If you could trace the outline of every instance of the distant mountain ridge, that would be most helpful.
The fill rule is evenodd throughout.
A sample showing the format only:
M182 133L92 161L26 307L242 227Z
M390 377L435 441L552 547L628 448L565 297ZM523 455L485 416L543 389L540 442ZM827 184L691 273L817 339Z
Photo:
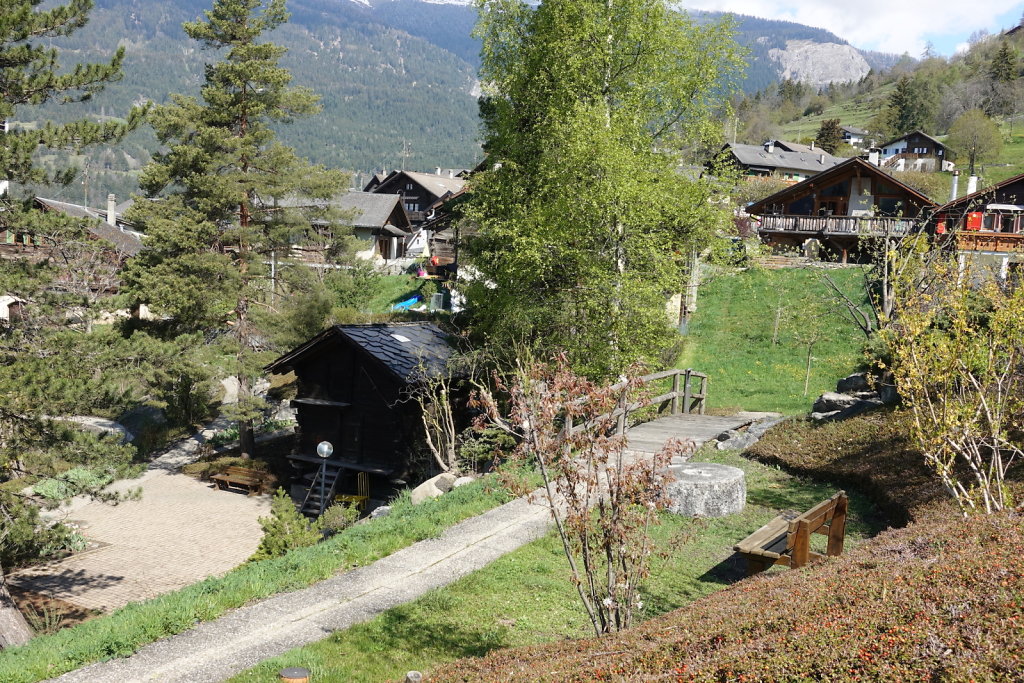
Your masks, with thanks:
M436 167L471 167L480 157L477 111L479 44L470 36L477 15L469 0L289 0L290 21L268 37L290 49L282 62L293 72L295 84L311 87L322 96L323 112L311 120L300 120L281 129L281 138L311 160L331 166L367 172L384 168L432 169ZM212 0L96 0L89 24L71 37L54 42L64 49L64 62L104 60L119 44L126 47L124 78L83 106L95 117L123 114L135 101L164 102L169 92L196 93L202 81L204 64L215 58L185 36L180 23L200 17ZM828 31L792 23L737 16L737 40L749 49L750 66L743 88L751 92L777 81L781 74L821 83L822 73L809 73L787 57L794 40L831 45L811 61L820 64L842 51L852 59L859 53L870 67L884 66L888 57L856 51ZM98 190L110 188L122 195L131 189L139 166L155 146L151 133L137 133L117 151L92 152L90 183ZM81 116L82 106L67 109L51 106L37 113L21 109L20 117L27 120ZM701 21L722 16L717 13L693 13ZM854 77L863 64L841 73Z

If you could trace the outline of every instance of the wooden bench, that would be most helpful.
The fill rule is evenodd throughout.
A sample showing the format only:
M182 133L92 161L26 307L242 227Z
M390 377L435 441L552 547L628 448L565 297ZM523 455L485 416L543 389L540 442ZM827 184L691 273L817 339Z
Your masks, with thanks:
M210 476L219 489L226 490L231 486L247 489L250 496L261 492L268 473L253 469L239 466L229 466L225 472Z
M803 514L788 509L734 546L734 550L746 558L748 576L764 571L776 564L794 568L803 566L811 561L841 555L844 541L848 499L844 491L840 491L829 499L818 504ZM810 535L816 533L829 536L826 555L812 551L810 547Z

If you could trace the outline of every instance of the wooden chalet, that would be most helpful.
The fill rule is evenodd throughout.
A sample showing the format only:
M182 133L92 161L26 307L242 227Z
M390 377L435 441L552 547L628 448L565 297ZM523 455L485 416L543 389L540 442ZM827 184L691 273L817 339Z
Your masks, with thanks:
M862 239L905 235L916 227L918 217L936 206L927 196L897 180L876 166L860 158L852 158L814 177L787 188L749 206L747 212L760 218L758 232L763 242L780 252L799 250L809 253L820 249L840 262L863 260Z
M116 206L114 196L110 194L106 211L48 198L36 197L34 201L35 208L41 211L59 213L82 220L82 224L93 238L105 241L111 245L116 258L121 261L138 253L142 248L142 235L121 218L124 208L130 205L130 201ZM44 236L29 231L3 227L0 231L0 259L26 259L32 261L44 261L53 257L55 244Z
M338 493L356 490L360 475L368 482L369 498L383 500L400 485L423 473L423 427L417 402L410 395L423 379L446 372L454 350L444 332L432 322L341 325L331 327L265 367L271 373L295 372L299 389L292 404L297 410L296 446L289 458L300 472L304 472L303 511L318 512L321 476L330 501ZM324 440L333 444L333 454L325 462L316 454L317 445Z
M456 193L465 186L464 172L460 171L437 169L435 174L406 171L393 171L381 181L375 176L363 190L369 192L400 195L412 225L417 226L427 219L428 207L446 195Z
M962 267L970 260L975 267L990 270L1001 279L1006 279L1010 274L1020 270L1024 261L1024 173L1002 182L949 202L936 209L929 228L938 236L953 235L953 244L959 253Z
M908 170L931 172L953 170L952 153L943 143L918 130L893 139L880 145L881 153L881 166L899 171Z

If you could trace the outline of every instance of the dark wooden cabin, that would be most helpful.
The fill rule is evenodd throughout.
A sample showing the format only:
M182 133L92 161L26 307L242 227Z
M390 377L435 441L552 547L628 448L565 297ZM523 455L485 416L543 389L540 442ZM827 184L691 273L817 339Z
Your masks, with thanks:
M328 440L335 450L327 461L329 497L354 488L358 472L369 477L370 498L380 498L413 476L423 449L423 429L418 405L409 394L425 377L443 374L454 351L445 333L432 322L341 325L331 327L267 366L267 370L274 373L294 372L298 382L297 396L292 402L297 411L296 448L290 457L298 470L306 470L311 491L319 487L318 471L323 463L316 453L317 444Z
M878 167L860 158L852 158L814 177L787 188L749 206L747 212L761 219L758 231L763 241L777 251L806 250L812 241L837 260L844 262L862 260L864 239L905 235L917 228L917 220L937 205L926 196L896 179Z

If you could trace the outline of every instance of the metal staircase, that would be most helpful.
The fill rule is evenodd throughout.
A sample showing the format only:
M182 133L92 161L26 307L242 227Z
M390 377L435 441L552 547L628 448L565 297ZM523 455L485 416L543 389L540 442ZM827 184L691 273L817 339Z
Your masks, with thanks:
M325 462L323 467L317 470L300 509L304 515L315 517L319 516L323 510L330 506L334 499L337 482L342 471L340 467L329 462ZM323 499L320 497L323 490Z

